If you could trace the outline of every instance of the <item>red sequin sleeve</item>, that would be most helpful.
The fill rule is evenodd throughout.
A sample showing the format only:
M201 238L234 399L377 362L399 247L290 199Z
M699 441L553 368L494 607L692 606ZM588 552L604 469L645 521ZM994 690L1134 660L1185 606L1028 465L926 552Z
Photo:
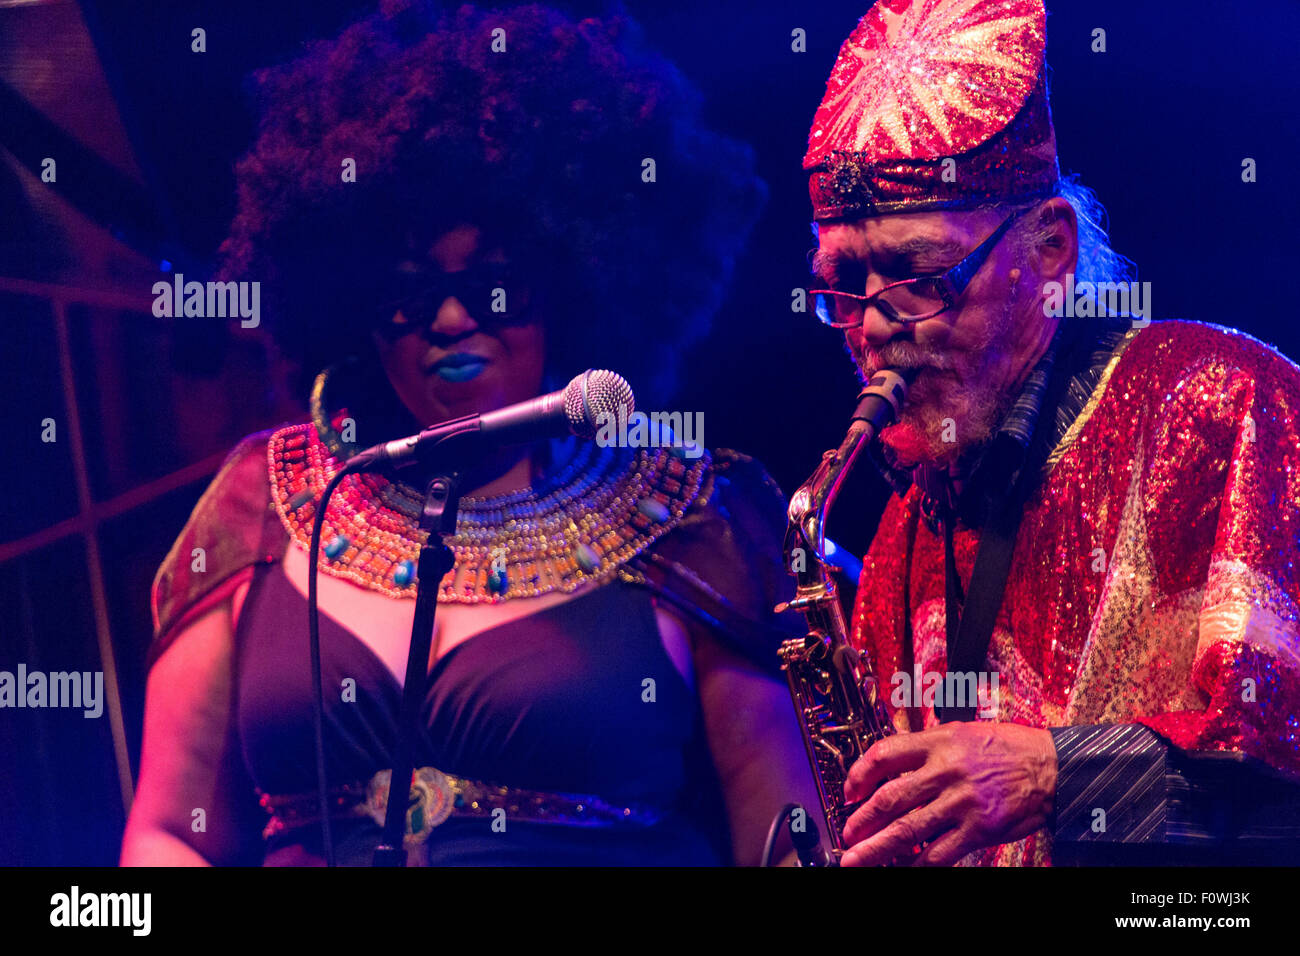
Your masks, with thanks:
M1197 602L1197 635L1186 700L1202 700L1205 706L1137 718L1182 749L1236 751L1258 758L1280 770L1300 774L1300 555L1300 370L1273 352L1246 347L1237 357L1210 357L1163 395L1152 396L1152 440L1144 499L1153 564L1165 594Z

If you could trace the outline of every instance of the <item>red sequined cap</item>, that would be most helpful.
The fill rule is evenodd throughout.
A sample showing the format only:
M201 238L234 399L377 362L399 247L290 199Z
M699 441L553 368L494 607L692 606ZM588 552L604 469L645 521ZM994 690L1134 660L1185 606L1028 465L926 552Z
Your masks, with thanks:
M1045 14L1042 0L878 0L841 47L811 129L802 168L810 172L809 188L816 219L849 218L929 209L970 207L989 202L1046 195L1060 176L1044 76Z

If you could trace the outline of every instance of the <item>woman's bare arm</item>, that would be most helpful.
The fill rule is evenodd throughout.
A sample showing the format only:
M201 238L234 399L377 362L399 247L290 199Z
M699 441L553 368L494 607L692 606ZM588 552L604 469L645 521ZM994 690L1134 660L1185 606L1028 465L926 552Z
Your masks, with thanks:
M247 588L246 582L231 598L188 626L154 664L148 677L140 774L135 799L123 839L121 866L256 864L261 862L259 810L239 752L233 704L233 625Z
M820 820L820 803L787 687L751 662L692 625L695 670L709 744L722 787L729 818L735 862L740 865L759 865L765 837L775 815L788 801L803 804L814 820ZM777 844L788 848L788 841Z

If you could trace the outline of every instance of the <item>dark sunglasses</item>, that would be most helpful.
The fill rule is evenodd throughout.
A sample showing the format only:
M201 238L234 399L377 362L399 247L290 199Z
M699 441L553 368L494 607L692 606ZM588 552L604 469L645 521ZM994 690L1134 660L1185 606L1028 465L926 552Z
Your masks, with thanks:
M457 299L479 326L493 327L525 324L533 320L532 310L539 297L535 281L522 270L509 263L484 262L456 272L418 271L397 271L386 285L395 295L376 309L375 324L382 333L400 335L426 328L433 323L441 306L450 298Z

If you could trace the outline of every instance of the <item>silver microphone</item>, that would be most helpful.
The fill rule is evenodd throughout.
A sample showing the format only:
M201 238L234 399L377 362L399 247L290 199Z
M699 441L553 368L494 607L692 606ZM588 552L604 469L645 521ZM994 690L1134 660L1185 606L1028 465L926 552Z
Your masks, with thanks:
M415 462L421 450L455 436L472 434L499 445L519 444L570 433L587 439L594 438L603 422L621 415L625 420L636 409L631 386L617 373L607 370L588 370L573 378L564 389L484 413L466 416L426 428L418 434L373 446L349 460L348 467L354 471L385 467L399 468Z

